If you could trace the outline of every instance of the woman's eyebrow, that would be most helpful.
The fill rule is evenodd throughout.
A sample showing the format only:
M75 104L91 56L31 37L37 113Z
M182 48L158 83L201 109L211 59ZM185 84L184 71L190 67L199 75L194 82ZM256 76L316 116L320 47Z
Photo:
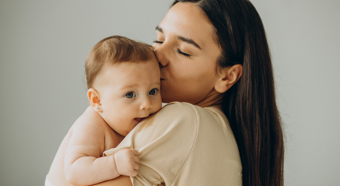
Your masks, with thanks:
M163 32L162 28L157 25L155 29L156 30L162 33L163 33Z
M201 49L199 45L191 39L180 36L178 36L178 39L183 41L189 44L193 45L199 49Z
M201 49L201 47L195 42L191 39L183 37L184 36L178 36L178 39L187 43L193 45L199 49ZM163 29L157 25L155 29L156 30L162 33L163 33Z

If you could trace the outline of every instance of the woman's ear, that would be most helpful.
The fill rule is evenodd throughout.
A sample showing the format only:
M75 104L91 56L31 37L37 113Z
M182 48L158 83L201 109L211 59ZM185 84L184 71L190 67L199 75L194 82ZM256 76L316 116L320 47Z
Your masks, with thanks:
M238 81L242 74L242 65L238 64L237 64L230 67L226 67L220 70L219 73L219 78L216 83L214 87L217 92L222 93L226 92L226 91L230 88Z
M102 112L102 108L101 106L103 105L101 105L99 92L93 88L89 88L91 89L88 89L87 94L89 102L93 108L96 112Z

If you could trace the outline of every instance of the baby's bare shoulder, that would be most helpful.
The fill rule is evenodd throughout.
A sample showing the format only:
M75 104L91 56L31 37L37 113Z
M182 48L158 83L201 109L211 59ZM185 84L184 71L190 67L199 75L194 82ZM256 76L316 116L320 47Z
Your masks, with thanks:
M102 119L100 115L94 111L92 111L94 110L90 107L86 109L84 113L80 116L78 118L74 123L72 127L74 128L73 130L74 132L78 131L89 130L88 132L99 133L97 132L103 133L105 132L106 122Z
M74 124L73 135L85 137L89 137L91 136L97 138L97 140L100 140L104 148L103 150L105 150L116 147L122 140L124 138L118 134L103 120L101 116L97 113L90 107L85 110L85 111L76 121Z

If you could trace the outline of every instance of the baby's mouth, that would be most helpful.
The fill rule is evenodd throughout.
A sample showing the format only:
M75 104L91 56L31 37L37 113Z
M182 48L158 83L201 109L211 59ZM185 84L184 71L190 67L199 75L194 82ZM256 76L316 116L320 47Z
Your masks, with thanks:
M143 120L145 118L136 118L134 119L137 123L137 124Z

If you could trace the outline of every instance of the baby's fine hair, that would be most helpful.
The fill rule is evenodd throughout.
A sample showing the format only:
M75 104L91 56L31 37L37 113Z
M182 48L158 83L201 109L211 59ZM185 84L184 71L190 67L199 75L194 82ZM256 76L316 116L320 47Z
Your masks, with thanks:
M85 70L87 85L87 89L92 88L94 80L101 70L105 63L112 64L123 62L143 62L148 61L154 59L156 60L155 56L153 52L152 46L145 43L135 41L122 36L111 36L103 39L94 46L87 57L85 64Z

